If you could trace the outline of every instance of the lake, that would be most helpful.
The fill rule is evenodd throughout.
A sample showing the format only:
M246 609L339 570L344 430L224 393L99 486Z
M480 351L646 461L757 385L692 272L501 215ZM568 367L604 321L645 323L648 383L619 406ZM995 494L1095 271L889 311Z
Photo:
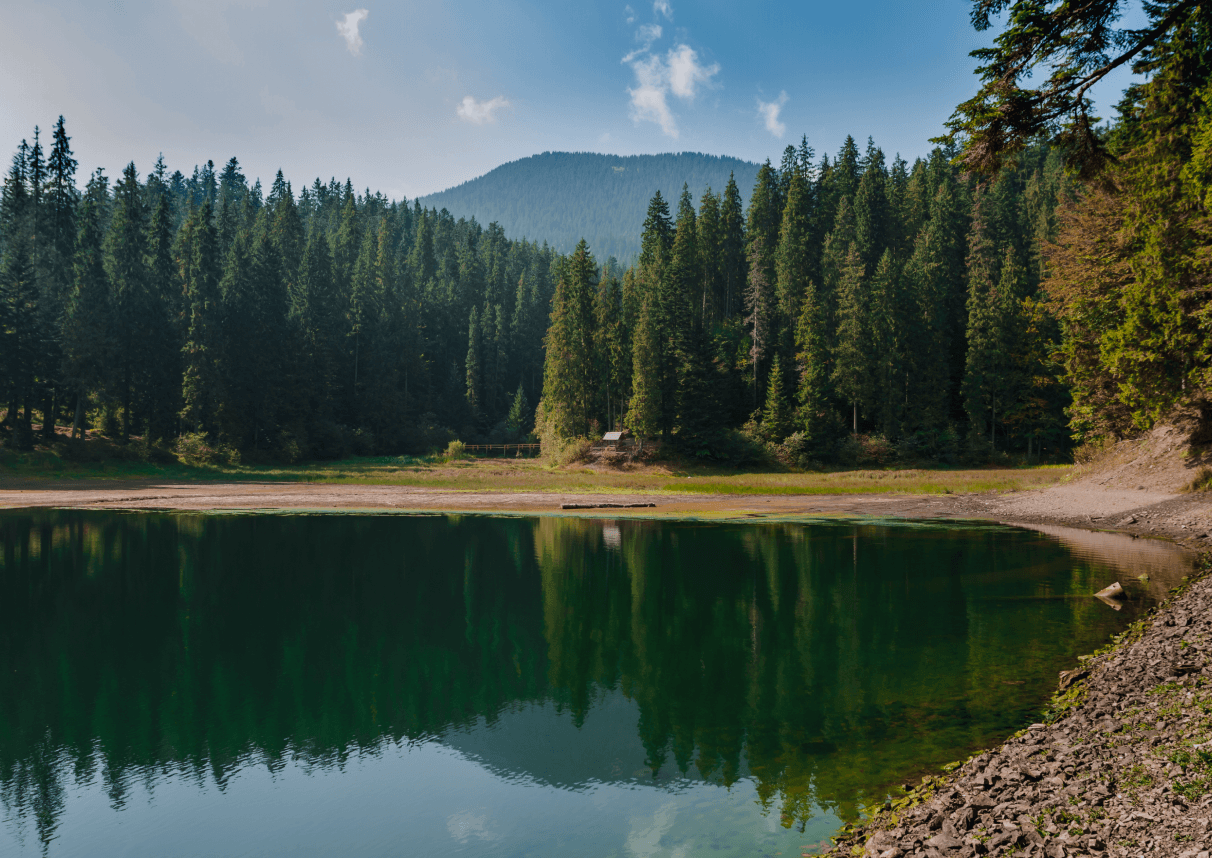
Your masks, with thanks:
M1039 717L1061 671L1107 641L1149 606L1160 590L1131 577L1117 548L1100 552L1055 535L986 524L826 521L751 523L436 515L286 514L164 514L69 510L8 510L0 512L0 852L7 856L596 856L800 855L911 779L998 741ZM1116 579L1130 592L1119 612L1089 595Z

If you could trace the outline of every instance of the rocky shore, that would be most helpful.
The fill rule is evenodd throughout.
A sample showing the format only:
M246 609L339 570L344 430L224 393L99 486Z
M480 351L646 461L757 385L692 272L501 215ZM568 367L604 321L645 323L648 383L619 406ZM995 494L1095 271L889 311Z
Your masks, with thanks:
M909 856L1075 856L1209 858L1212 847L1212 574L1212 556L1202 557L1202 572L1105 650L1084 660L1079 668L1061 675L1060 687L1045 722L1033 724L1001 745L922 783L888 804L860 827L843 831L830 855L902 858Z

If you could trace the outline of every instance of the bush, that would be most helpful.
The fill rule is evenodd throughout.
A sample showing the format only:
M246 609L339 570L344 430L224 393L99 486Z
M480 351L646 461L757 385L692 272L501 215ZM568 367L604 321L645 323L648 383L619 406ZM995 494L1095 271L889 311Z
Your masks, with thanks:
M460 440L451 440L448 444L442 458L446 462L451 462L469 458L469 454L466 451L466 445Z
M1185 489L1186 492L1197 492L1212 491L1212 468L1208 467L1203 467L1189 485Z
M191 466L215 466L239 463L239 453L233 448L227 445L210 445L204 433L190 433L179 436L174 447L174 452L180 461Z
M1073 450L1074 462L1079 465L1085 465L1090 464L1098 460L1114 447L1116 442L1113 438L1104 436L1092 439L1080 445Z
M897 458L897 447L883 435L850 435L839 444L838 457L841 462L854 466L882 466L894 463Z

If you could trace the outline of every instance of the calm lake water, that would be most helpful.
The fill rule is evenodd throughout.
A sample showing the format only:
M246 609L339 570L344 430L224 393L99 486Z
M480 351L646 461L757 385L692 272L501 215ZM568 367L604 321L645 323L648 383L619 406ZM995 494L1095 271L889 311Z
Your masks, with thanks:
M1130 622L1150 601L1145 587L1131 585L1129 606L1118 613L1088 595L1123 574L1051 536L996 526L833 522L740 524L471 516L158 514L57 510L0 512L0 854L7 856L601 856L798 855L906 780L1002 738L1036 718L1058 674Z

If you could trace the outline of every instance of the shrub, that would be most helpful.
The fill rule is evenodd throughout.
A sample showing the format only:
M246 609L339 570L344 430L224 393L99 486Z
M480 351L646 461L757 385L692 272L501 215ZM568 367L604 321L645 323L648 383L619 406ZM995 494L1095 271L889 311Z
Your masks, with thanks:
M466 451L466 445L460 440L453 440L449 442L443 455L444 462L451 462L469 458L469 454Z
M1185 489L1186 492L1195 492L1212 491L1212 468L1203 466L1189 485Z
M228 445L211 445L204 433L189 433L178 437L174 447L174 452L179 460L185 464L193 466L213 466L239 463L239 453Z
M1085 465L1095 462L1116 445L1114 439L1106 436L1094 438L1082 444L1074 449L1073 454L1075 463L1079 465Z
M842 441L839 447L838 458L847 465L882 466L895 462L897 455L896 445L881 435L851 435Z

